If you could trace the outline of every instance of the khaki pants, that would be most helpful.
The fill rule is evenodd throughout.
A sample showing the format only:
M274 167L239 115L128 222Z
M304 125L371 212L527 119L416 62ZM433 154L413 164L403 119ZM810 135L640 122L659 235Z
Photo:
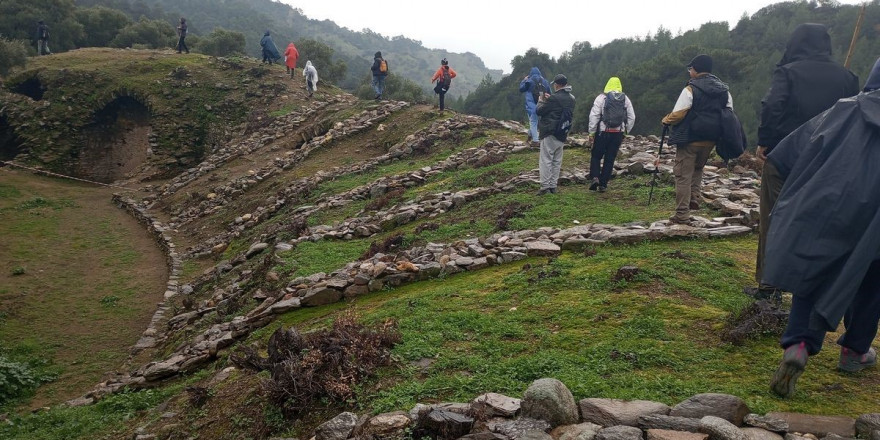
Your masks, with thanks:
M714 145L706 146L695 146L691 144L677 147L673 172L675 179L676 205L675 218L686 222L689 218L689 206L691 202L702 202L701 190L703 169L708 159Z
M762 177L760 191L760 204L759 237L756 264L755 280L761 286L765 248L767 235L770 227L770 215L784 184L784 180L774 165L769 160L764 162L762 170Z

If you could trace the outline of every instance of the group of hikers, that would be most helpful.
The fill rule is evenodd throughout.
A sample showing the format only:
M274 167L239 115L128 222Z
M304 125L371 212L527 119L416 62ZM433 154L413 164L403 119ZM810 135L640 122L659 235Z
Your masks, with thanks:
M282 55L279 51L272 38L270 30L266 30L260 41L260 45L262 50L262 62L270 64L282 59ZM294 78L296 71L296 65L300 55L293 41L289 43L283 55L283 59L287 74ZM312 97L317 88L317 84L319 80L317 70L310 60L307 60L303 70L303 75L305 79L308 96Z
M840 346L838 370L854 373L877 364L876 351L871 346L880 322L880 191L880 90L880 58L875 64L860 94L857 76L831 58L831 38L825 25L810 23L799 25L791 36L762 103L756 155L763 164L760 197L760 227L755 278L759 286L742 289L759 300L780 300L782 291L793 294L788 323L781 340L782 359L770 382L771 391L785 398L792 395L810 357L820 352L827 331L835 331L842 319L846 331L837 341ZM701 207L702 173L710 155L723 136L725 111L733 112L733 98L727 84L713 74L713 58L702 53L687 63L688 81L670 113L662 118L663 128L671 131L668 144L674 145L675 211L669 221L675 225L692 222L690 211ZM550 84L535 66L520 84L529 118L529 140L539 148L540 195L556 192L563 148L575 103L567 78L559 73ZM635 117L632 104L623 92L620 80L612 76L593 104L588 121L591 143L590 190L605 191L623 135L632 129Z

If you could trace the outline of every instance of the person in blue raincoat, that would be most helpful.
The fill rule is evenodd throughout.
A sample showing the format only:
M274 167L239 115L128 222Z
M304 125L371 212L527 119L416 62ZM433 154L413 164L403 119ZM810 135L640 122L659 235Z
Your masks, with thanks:
M536 108L539 96L544 93L552 93L549 82L543 77L538 67L533 67L528 75L521 82L519 88L519 92L525 94L525 106L529 121L529 140L533 146L537 146L539 142L538 126L538 117L536 113Z
M876 351L871 345L876 336L880 318L880 174L880 59L869 76L863 94L839 100L833 107L810 120L781 141L768 156L785 182L771 213L762 282L793 293L788 325L781 339L783 358L770 383L771 391L786 398L794 393L797 380L805 369L809 357L820 352L827 332L835 330L843 319L846 332L836 341L840 345L839 370L852 373L877 365Z
M263 57L262 62L271 64L276 61L282 58L279 52L270 35L270 31L266 30L265 35L261 38L260 43L262 50L262 55Z

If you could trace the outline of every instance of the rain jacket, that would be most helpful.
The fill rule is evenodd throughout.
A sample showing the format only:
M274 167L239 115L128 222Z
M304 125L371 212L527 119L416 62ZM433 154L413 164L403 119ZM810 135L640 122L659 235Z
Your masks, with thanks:
M317 90L317 84L319 80L317 71L309 59L305 66L303 71L303 75L306 79L308 81L311 75L312 87L312 91Z
M600 122L607 98L607 93L623 93L621 81L618 77L611 77L606 84L603 94L598 95L595 99L589 117L589 122L588 133L596 133L598 123L600 131L612 130L619 131L631 131L635 121L635 113L631 102L629 98L625 96L625 105L627 116L623 126L613 127L606 127L604 122Z
M575 106L575 98L571 93L572 87L569 84L553 93L550 97L537 105L535 112L540 118L538 123L539 139L543 139L546 137L554 134L557 124L565 109L569 109L573 113Z
M537 104L532 93L532 88L536 84L542 84L545 92L550 93L552 92L549 82L541 75L540 71L537 67L533 67L530 72L529 77L521 81L519 88L519 93L525 93L525 108L529 115L534 115Z
M785 182L772 213L762 282L816 301L810 320L810 329L832 331L836 329L858 289L871 263L880 258L880 199L877 192L880 187L880 92L875 91L840 100L828 110L794 131L777 146L768 158L778 169Z
M762 101L761 122L758 131L758 145L767 148L767 152L771 151L783 138L807 121L829 108L840 99L856 95L859 91L857 76L834 61L831 56L831 39L824 25L808 23L799 25L792 34L782 59L773 73L771 87Z
M266 31L264 35L261 39L260 43L264 55L268 54L270 58L274 59L278 59L282 58L270 35L270 31Z
M432 83L436 81L441 80L443 75L443 69L446 68L449 70L450 78L454 78L456 77L456 73L451 67L447 66L441 66L435 73L432 77L431 81Z
M296 65L299 55L298 51L292 41L287 47L284 53L285 59L285 63L288 68L294 69Z
M371 71L373 76L387 76L388 72L380 72L380 64L383 59L381 52L376 52L374 56L374 61L371 67ZM386 60L386 67L388 67L388 64ZM390 68L387 69L390 70Z

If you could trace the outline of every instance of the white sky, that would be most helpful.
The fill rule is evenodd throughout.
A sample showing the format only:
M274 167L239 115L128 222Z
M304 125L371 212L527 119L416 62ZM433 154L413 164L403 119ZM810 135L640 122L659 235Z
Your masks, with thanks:
M387 37L400 35L421 41L425 47L445 49L454 52L472 52L479 56L489 68L510 72L510 60L533 47L556 58L578 41L589 41L594 47L607 43L616 38L643 37L649 33L654 34L661 25L675 35L699 27L702 23L726 21L733 27L744 13L751 15L766 5L779 2L772 0L560 0L545 2L538 0L387 0L377 1L355 0L325 0L321 1L279 0L302 10L307 17L320 20L328 19L343 27L358 31L368 28ZM858 4L859 0L842 0L842 4Z

